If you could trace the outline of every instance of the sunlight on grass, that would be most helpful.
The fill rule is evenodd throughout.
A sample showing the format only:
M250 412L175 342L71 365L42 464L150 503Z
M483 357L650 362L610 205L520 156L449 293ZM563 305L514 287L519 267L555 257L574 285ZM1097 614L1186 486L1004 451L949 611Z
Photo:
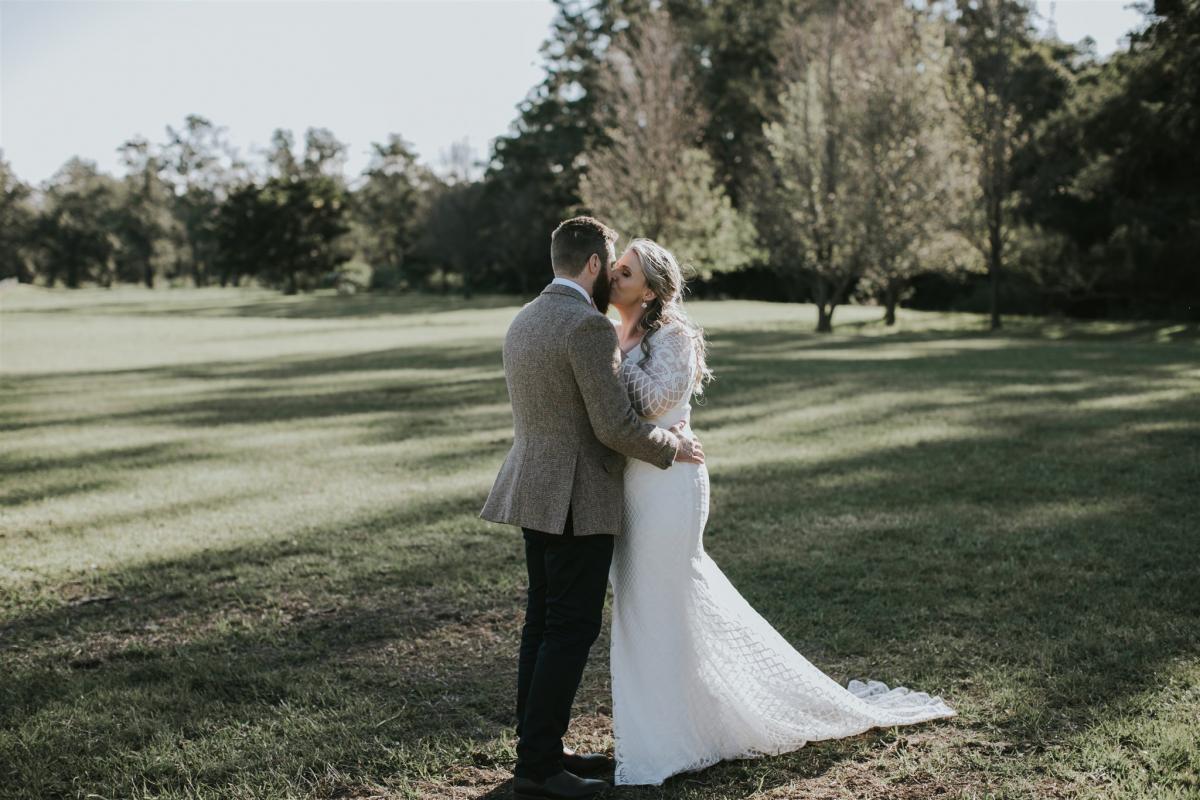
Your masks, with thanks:
M1162 403L1179 400L1184 400L1192 396L1195 390L1193 386L1182 385L1177 388L1085 400L1078 404L1081 409L1088 410L1096 410L1130 408L1152 408Z
M476 516L513 432L500 360L501 336L524 300L495 297L281 295L259 291L121 289L71 292L17 291L0 294L0 670L0 797L117 796L362 796L421 798L504 797L513 753L511 700L524 579L518 535ZM987 334L980 316L903 311L891 330L874 307L838 308L834 335L816 336L812 307L735 301L689 305L709 333L715 380L692 416L708 456L714 491L705 546L751 603L816 664L836 678L875 677L940 693L961 712L953 722L813 744L783 757L720 765L653 790L622 791L627 798L1026 796L1137 797L1200 791L1194 732L1200 659L1200 547L1195 489L1200 480L1200 353L1195 326L1009 319L1002 334ZM612 746L606 638L600 639L580 693L571 741L584 746Z

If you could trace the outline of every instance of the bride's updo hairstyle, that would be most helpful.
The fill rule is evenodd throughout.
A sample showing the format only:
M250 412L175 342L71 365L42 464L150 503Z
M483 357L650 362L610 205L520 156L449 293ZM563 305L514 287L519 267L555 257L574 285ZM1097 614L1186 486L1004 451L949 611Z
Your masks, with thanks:
M686 285L680 266L671 252L649 239L635 237L627 247L637 254L649 287L654 294L654 299L649 302L638 324L644 335L641 344L643 355L640 363L644 364L650 355L649 340L654 333L667 324L678 323L695 342L699 369L693 393L699 396L703 391L703 385L713 379L713 374L706 364L707 346L702 329L690 320L683 308L683 293Z

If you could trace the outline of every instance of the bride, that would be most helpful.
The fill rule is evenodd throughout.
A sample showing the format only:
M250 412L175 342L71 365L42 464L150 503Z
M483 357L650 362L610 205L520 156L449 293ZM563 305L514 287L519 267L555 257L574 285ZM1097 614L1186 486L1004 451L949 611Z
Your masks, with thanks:
M665 471L632 458L625 469L625 533L617 538L609 577L614 589L611 654L615 753L615 784L659 784L673 774L701 769L722 760L785 753L812 741L852 736L871 728L910 724L956 714L939 698L874 681L852 681L844 688L806 660L747 603L703 549L702 536L709 508L709 480L704 464L678 464ZM651 240L635 238L611 271L611 305L619 310L620 375L640 416L666 428L689 418L690 400L710 378L702 331L689 321L682 305L683 277L674 256Z

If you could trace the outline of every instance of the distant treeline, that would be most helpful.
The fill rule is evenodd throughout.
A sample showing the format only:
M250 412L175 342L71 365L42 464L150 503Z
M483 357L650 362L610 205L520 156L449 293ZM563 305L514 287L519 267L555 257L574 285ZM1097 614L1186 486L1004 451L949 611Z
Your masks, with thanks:
M116 178L75 157L38 188L22 183L0 156L0 276L47 285L234 285L254 281L294 292L329 285L344 289L535 292L547 280L549 234L562 218L593 212L626 236L649 236L675 251L693 271L693 294L817 302L821 329L830 330L835 307L848 300L876 300L893 316L896 305L988 311L998 327L1002 312L1200 318L1200 0L1157 0L1127 48L1102 62L1090 48L1037 37L1024 0L962 0L903 6L891 0L664 0L558 0L559 13L544 49L545 77L522 104L510 133L497 139L480 176L461 146L438 173L422 163L398 134L376 145L366 171L349 179L344 172L345 146L327 129L309 129L301 143L280 129L260 163L241 159L210 120L191 115L160 144L134 138L118 148L127 172Z

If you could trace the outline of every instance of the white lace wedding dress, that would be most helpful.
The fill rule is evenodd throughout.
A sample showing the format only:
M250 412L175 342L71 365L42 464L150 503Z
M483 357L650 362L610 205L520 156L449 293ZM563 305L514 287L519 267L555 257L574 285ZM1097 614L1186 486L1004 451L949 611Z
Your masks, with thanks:
M625 474L625 518L623 534L617 538L610 578L614 589L611 648L616 784L659 784L673 774L701 769L722 760L784 753L813 741L851 736L875 727L906 725L956 714L941 698L873 681L852 681L844 688L805 659L748 604L703 549L702 536L708 515L709 483L705 466L679 463L666 470L630 458ZM623 358L620 374L640 415L666 428L685 418L698 365L690 335L678 324L670 324L650 337L651 358L643 366L640 346Z

